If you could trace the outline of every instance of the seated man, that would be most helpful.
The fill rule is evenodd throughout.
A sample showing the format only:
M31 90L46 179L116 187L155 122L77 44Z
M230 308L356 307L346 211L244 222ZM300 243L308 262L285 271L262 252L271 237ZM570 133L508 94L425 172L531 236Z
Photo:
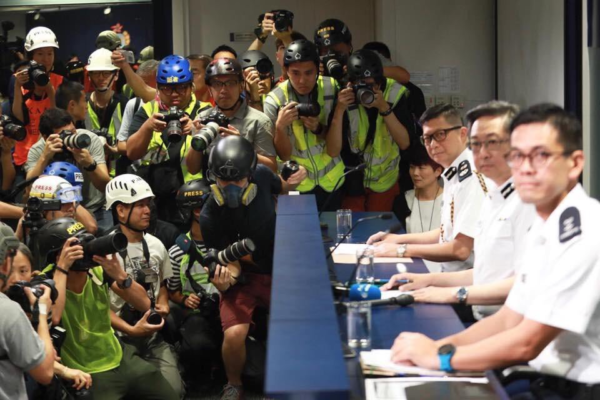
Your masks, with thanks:
M586 194L578 180L584 166L581 123L574 116L555 105L541 104L533 106L517 115L511 125L511 150L507 158L513 174L516 189L523 202L535 206L537 215L523 245L525 252L513 286L505 305L495 314L478 322L463 332L435 341L417 333L404 332L398 336L392 348L392 361L397 362L409 362L419 366L447 371L458 370L486 370L527 362L543 375L531 387L533 394L521 398L536 399L596 399L600 390L600 269L600 260L598 250L600 203Z

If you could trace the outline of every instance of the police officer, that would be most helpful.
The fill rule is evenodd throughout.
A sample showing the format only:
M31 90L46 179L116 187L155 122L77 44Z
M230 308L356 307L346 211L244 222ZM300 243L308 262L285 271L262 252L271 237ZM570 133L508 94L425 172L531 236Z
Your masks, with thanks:
M192 121L202 109L209 108L210 104L197 101L193 92L193 77L188 60L175 54L163 59L159 65L156 78L158 97L146 103L136 113L130 126L131 136L127 139L126 150L128 158L133 161L141 160L134 169L136 173L146 179L153 191L160 219L179 224L183 224L177 211L173 208L176 192L183 183L198 178L189 172L185 162L185 157L191 146ZM183 137L168 138L166 130L167 124L162 113L171 113L171 110L178 110L186 113L180 119Z
M477 323L467 330L435 342L418 333L402 333L396 340L392 349L394 361L409 361L419 366L447 370L483 370L527 362L542 375L532 383L531 393L520 398L529 399L600 399L600 340L598 334L600 303L597 289L600 284L599 254L597 248L597 239L600 234L600 203L586 194L578 180L584 166L581 125L577 118L556 105L541 104L533 106L519 114L511 124L511 150L508 156L516 190L523 202L535 206L537 215L527 236L522 264L506 303L497 313Z
M260 112L250 107L242 96L245 83L240 63L236 59L221 58L213 60L208 66L205 77L206 83L216 104L216 108L206 109L199 113L198 120L207 117L212 113L219 112L226 116L229 120L229 126L219 128L220 136L214 139L213 143L217 143L221 136L232 135L240 135L252 143L258 155L259 163L266 165L274 171L276 170L276 154L273 142L273 125L270 119ZM186 162L190 173L197 173L201 170L202 153L192 148L189 152ZM195 122L198 129L202 126L199 122Z
M380 239L385 233L381 232L370 237L367 243L376 243L375 253L379 256L398 257L418 257L433 261L441 262L441 272L455 271L473 268L473 240L476 235L481 206L487 189L484 176L474 170L472 153L467 147L467 128L462 126L462 121L459 111L450 105L442 104L428 109L421 118L420 123L423 127L422 141L432 159L445 168L443 175L444 185L441 227L425 233L398 235L389 235L380 243Z
M173 273L167 284L170 300L177 305L172 307L170 313L180 335L180 346L179 350L180 360L186 370L209 372L211 367L219 362L222 337L219 314L219 300L218 289L208 279L208 275L201 263L206 250L199 222L200 213L204 204L210 195L211 188L202 180L196 180L184 184L177 193L177 207L191 222L191 228L189 232L181 235L169 250Z
M478 106L467 113L467 117L470 139L470 147L473 153L475 165L490 181L489 190L485 197L481 210L474 246L476 256L473 269L449 273L415 274L396 274L383 289L391 288L398 279L407 279L413 282L401 287L400 290L415 290L412 295L418 302L473 304L473 313L476 319L480 319L497 311L505 300L512 286L516 269L520 266L525 236L531 225L535 216L535 210L532 205L523 203L514 188L514 182L506 158L510 150L510 123L518 112L517 106L502 101L494 101Z
M305 167L309 175L297 188L300 192L315 194L318 208L322 207L331 195L328 210L337 210L341 204L341 192L338 188L332 195L333 190L343 184L344 165L340 156L342 145L341 131L329 131L328 122L339 87L334 78L319 76L319 59L316 46L311 42L304 40L299 40L292 43L286 48L284 66L290 80L281 84L266 97L263 110L275 125L274 143L279 157L285 161L291 159ZM299 115L298 104L305 108L308 103L314 109L319 108L320 112L315 116Z
M250 239L254 242L256 249L250 256L223 267L218 267L213 281L221 293L220 315L224 336L222 354L228 381L221 398L228 399L239 398L243 393L241 376L246 360L246 340L252 319L257 307L268 308L270 303L270 293L275 227L275 195L291 190L306 177L306 171L303 167L286 181L276 175L266 167L257 163L256 154L250 142L239 136L230 136L220 141L211 152L209 160L210 177L216 182L211 185L212 195L203 207L200 217L200 228L207 248L222 250L241 239ZM245 284L238 284L242 279Z
M398 185L400 154L400 150L406 150L410 144L410 137L406 127L412 127L411 118L406 105L407 95L406 88L393 80L384 78L382 65L379 58L374 52L367 50L359 50L351 55L348 61L348 74L349 82L346 88L340 91L330 130L342 130L343 126L347 126L349 149L358 159L356 165L363 163L367 165L362 182L357 183L361 186L356 193L347 193L342 206L357 211L391 211L394 200L401 192ZM354 181L357 174L347 178L347 182Z

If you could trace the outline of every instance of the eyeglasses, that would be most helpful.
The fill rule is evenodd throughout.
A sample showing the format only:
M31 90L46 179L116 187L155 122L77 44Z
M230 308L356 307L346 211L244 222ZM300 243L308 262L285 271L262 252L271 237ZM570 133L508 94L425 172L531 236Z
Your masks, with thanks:
M526 154L516 149L510 151L507 157L507 164L513 169L520 168L527 158L531 166L535 169L541 169L548 165L551 160L556 157L571 155L571 152L566 151L558 152L550 152L539 148L534 150L530 153Z
M175 92L176 92L180 95L184 95L188 92L186 91L192 86L188 85L180 85L176 86L159 86L158 89L166 95L172 95L174 91Z
M484 141L470 141L468 145L470 149L471 149L473 153L479 153L482 147L488 151L493 152L498 151L503 143L509 142L509 139L497 140L499 139L492 139Z
M449 132L463 127L459 125L450 128L442 129L439 130L430 135L424 136L426 135L420 136L420 140L423 145L428 146L431 144L432 140L434 140L439 143L445 140Z
M218 80L214 80L210 82L210 86L218 91L220 91L224 86L228 89L230 89L240 84L239 80L231 80L223 82Z
M90 70L89 75L93 77L97 77L101 76L105 78L109 77L114 74L115 74L116 71L91 71Z

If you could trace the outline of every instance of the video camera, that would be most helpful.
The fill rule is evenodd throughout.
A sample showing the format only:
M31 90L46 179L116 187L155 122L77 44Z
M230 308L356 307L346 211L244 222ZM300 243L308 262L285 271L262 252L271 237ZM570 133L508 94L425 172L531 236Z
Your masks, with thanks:
M0 126L3 127L3 135L8 138L13 139L17 141L23 141L26 137L27 133L25 127L16 123L10 116L4 114L0 116Z
M217 251L216 249L210 249L205 255L201 264L208 269L210 279L213 279L218 264L223 265L224 266L240 259L247 255L253 253L256 249L255 245L251 239L247 238L234 243L221 251Z
M200 152L206 150L217 136L219 132L219 127L227 128L230 122L230 120L221 112L215 109L208 116L201 119L200 121L204 126L198 133L193 136L192 141L192 148L195 150Z
M29 197L26 204L25 211L25 216L23 222L23 227L36 231L42 227L47 222L44 217L44 211L59 211L62 205L60 199L49 199L45 200L35 197Z
M163 116L163 120L167 123L166 133L167 131L167 138L170 143L177 143L181 141L183 132L181 123L180 119L186 115L184 111L174 106L171 106L168 111L160 111Z
M58 292L55 286L55 282L51 279L46 279L40 276L34 276L29 282L25 281L18 281L7 289L5 294L13 301L19 304L26 313L30 313L32 312L29 300L25 292L25 288L29 287L34 296L39 299L44 293L42 286L47 286L50 290L50 298L54 304L58 296Z

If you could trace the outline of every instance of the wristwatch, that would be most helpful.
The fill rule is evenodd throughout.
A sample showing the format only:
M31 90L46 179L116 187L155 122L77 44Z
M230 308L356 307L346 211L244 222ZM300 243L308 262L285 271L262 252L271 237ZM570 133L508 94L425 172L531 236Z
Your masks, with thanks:
M457 301L458 299L459 304L466 304L467 299L468 295L468 290L464 287L460 287L456 294Z
M407 244L399 244L398 248L397 249L397 257L401 258L405 256L404 255L407 249Z
M121 282L117 282L117 286L121 289L124 290L130 288L132 284L132 278L129 274L126 279L125 279Z
M93 163L88 166L83 168L85 171L92 172L97 168L97 163L94 159L93 162Z
M447 344L442 346L438 350L438 355L440 362L440 370L447 372L454 372L454 371L451 365L451 359L455 352L457 348L452 344Z

